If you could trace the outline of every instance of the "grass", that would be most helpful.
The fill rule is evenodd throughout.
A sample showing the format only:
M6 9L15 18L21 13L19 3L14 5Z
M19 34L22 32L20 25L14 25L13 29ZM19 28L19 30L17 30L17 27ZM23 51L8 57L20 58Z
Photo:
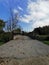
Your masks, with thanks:
M49 41L42 41L46 44L49 45Z
M4 44L4 42L0 42L0 46Z

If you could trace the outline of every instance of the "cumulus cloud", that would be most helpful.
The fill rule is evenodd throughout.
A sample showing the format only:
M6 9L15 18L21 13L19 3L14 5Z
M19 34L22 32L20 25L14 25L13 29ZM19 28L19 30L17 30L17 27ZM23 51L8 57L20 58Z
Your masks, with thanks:
M20 17L23 22L30 23L30 21L35 23L31 24L33 28L41 26L41 27L47 25L49 25L49 0L36 0L36 2L31 1L33 0L28 0L28 4L27 9L28 15L26 14L24 14L23 18L22 16Z

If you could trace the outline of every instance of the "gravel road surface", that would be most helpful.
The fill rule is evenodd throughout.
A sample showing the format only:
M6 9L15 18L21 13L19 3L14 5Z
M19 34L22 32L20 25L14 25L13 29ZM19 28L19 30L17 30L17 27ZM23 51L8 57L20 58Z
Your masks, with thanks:
M30 57L35 56L35 57L38 56L44 56L49 55L49 46L42 43L42 42L35 40L28 38L30 37L24 36L19 36L21 35L15 37L18 37L16 39L9 42L1 46L0 47L0 57L4 57L2 58L7 57L9 57L22 58Z

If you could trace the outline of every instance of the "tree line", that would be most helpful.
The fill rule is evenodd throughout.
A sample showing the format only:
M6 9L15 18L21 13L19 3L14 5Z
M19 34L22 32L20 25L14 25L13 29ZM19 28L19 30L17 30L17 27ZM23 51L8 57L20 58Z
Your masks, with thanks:
M32 32L27 33L27 36L31 37L33 39L42 40L40 41L49 40L49 26L44 26L42 27L35 28Z
M39 35L49 35L49 26L42 26L44 27L39 27L34 29L33 32Z

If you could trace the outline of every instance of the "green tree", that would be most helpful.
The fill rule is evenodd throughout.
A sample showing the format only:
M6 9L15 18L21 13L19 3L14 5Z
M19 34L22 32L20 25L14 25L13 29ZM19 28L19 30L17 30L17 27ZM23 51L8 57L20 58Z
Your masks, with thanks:
M4 25L5 27L5 22L2 20L0 20L0 31L3 30Z

